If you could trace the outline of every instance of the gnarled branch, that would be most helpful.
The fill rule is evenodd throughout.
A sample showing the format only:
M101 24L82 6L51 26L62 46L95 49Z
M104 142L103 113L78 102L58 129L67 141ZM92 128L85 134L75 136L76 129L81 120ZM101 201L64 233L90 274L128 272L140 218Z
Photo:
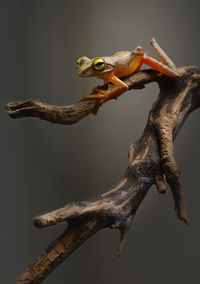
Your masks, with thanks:
M166 193L166 187L164 177L165 176L173 195L175 207L178 218L188 223L182 184L180 180L180 174L174 158L173 147L173 140L189 114L200 106L200 67L189 66L178 68L181 78L177 80L161 75L151 70L139 72L126 79L125 79L130 88L140 87L152 81L157 81L160 88L160 93L157 100L153 105L148 118L147 124L141 137L129 150L129 160L127 169L122 179L118 185L110 191L94 199L83 202L74 202L62 208L35 218L33 223L38 227L44 227L54 225L63 221L67 221L68 225L67 229L57 240L53 241L16 281L15 284L30 283L34 284L39 283L43 280L63 261L77 248L92 235L101 229L107 227L119 229L121 233L121 238L119 248L120 255L129 228L134 218L136 212L139 206L152 184L156 184L159 192ZM7 108L11 117L16 118L28 116L36 116L56 123L69 124L76 122L95 109L96 101L82 101L75 105L66 107L57 107L45 105L39 102L27 101L20 103L7 104Z
M35 117L55 123L69 125L77 122L96 110L97 106L97 100L83 100L75 104L70 105L66 106L59 106L49 105L38 101L32 100L26 100L21 102L13 102L6 105L6 108L10 117L16 119L26 117ZM143 88L145 84L155 81L160 78L160 74L151 69L145 71L139 72L123 80L129 87L129 89L134 89ZM119 87L112 85L111 88L113 95L118 91ZM107 89L107 83L100 88L103 90Z

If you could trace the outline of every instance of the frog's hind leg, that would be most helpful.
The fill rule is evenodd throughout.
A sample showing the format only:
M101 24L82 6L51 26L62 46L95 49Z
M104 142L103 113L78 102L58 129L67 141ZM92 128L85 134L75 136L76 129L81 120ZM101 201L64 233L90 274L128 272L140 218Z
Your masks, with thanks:
M152 38L150 42L154 49L161 59L162 63L166 65L172 69L172 70L176 70L176 67L172 60L168 57L168 56L161 48L156 41L155 38Z
M173 62L161 48L155 40L156 39L152 39L151 42L152 45L157 53L161 59L161 62L150 56L146 54L143 55L142 61L157 71L158 71L168 76L178 79L180 78L180 76L174 63Z

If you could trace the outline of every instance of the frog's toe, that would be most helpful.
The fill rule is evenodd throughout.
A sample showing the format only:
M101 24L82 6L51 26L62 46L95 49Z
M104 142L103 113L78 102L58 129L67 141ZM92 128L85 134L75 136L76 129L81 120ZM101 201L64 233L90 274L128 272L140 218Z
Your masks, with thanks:
M98 93L102 90L98 89L102 86L98 85L92 88L92 92L94 92Z
M108 97L108 95L106 94L102 94L100 93L99 95L99 93L95 95L83 95L82 98L83 100L87 100L94 99L98 101L102 101L103 99L103 101L107 99Z
M96 93L98 94L96 95L105 95L105 97L108 93L109 92L99 89L99 86L97 86L92 89L92 91Z
M82 100L86 100L91 99L90 96L91 95L83 95L82 98Z

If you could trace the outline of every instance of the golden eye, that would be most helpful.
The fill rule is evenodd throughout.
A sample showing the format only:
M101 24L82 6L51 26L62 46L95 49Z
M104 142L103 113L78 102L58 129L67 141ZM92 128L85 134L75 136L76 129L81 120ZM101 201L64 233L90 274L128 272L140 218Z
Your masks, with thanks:
M79 58L77 61L77 65L80 66L81 66L82 60L82 58Z
M103 70L105 67L105 61L101 58L97 58L93 61L93 65L96 70Z

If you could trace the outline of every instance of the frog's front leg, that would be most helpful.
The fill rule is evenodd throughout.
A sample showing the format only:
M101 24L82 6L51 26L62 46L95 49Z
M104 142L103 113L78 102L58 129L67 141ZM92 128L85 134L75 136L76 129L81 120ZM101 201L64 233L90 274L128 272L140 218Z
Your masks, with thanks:
M99 85L92 88L92 92L95 93L97 94L87 95L83 95L82 99L85 100L95 99L96 100L102 102L108 98L110 91L109 92L110 87L108 83L108 87L107 90L104 91L104 90L99 89L100 86Z
M107 76L106 80L103 81L106 82L110 82L120 87L120 88L113 91L109 83L108 85L108 89L104 91L104 90L99 89L99 86L93 88L93 91L98 93L94 95L84 95L82 100L95 99L101 103L111 99L115 99L119 96L121 95L128 90L128 86L126 84L113 74L111 74Z

